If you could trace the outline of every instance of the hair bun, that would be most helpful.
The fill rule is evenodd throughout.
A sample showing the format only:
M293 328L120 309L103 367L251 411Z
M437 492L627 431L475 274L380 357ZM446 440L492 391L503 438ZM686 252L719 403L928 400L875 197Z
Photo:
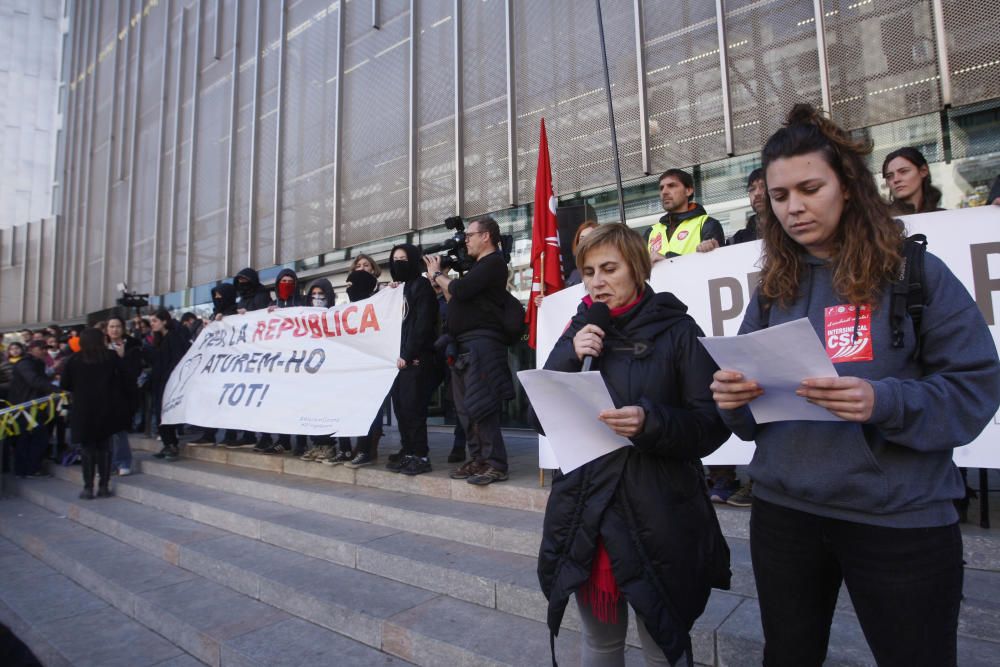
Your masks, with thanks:
M786 125L809 124L820 125L824 119L818 111L810 103L796 103L789 112L786 118Z

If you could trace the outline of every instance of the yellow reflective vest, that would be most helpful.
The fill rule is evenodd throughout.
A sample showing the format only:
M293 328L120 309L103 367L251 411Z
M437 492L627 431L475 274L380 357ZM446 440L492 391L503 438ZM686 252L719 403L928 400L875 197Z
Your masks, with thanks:
M674 231L673 236L668 238L667 225L661 222L657 222L652 226L648 238L648 249L651 253L656 252L662 255L673 253L679 255L685 255L695 252L698 245L701 241L701 231L703 224L710 218L706 213L681 222Z

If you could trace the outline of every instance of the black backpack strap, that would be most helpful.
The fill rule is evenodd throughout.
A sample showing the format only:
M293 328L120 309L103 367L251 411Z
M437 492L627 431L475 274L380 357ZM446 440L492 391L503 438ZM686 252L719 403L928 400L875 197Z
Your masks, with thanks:
M903 246L903 260L897 280L893 283L890 307L890 321L892 333L892 346L898 348L903 347L903 324L907 315L912 320L917 339L913 357L919 356L921 323L926 301L924 263L927 241L923 234L914 234L905 240Z

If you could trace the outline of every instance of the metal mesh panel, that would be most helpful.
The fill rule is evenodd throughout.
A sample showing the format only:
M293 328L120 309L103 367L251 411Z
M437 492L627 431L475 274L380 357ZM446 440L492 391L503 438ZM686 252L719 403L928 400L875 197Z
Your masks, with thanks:
M192 139L191 111L192 97L192 78L194 74L194 37L196 17L193 12L188 12L183 24L185 35L185 44L180 73L180 135L175 143L175 150L179 151L177 179L174 184L173 257L173 264L169 267L170 271L166 285L170 291L184 288L183 282L186 272L188 245L187 246L189 173L191 165L190 143Z
M41 282L39 286L39 304L37 320L42 321L50 321L57 318L52 306L55 286L57 258L59 254L57 249L56 222L55 218L47 218L42 220L41 229L40 258L41 266Z
M178 149L178 138L174 132L177 111L176 82L180 72L177 66L177 53L179 48L180 32L180 15L175 12L170 18L170 46L168 54L167 77L163 134L163 146L162 165L158 186L160 190L159 209L157 213L159 217L159 226L157 232L158 275L156 284L164 291L168 291L172 272L168 262L173 231L173 214L177 203L174 188L176 184L174 173L175 155Z
M328 9L329 0L302 0L289 8L286 21L287 31L283 107L282 168L281 261L285 262L326 252L332 249L333 187L335 131L336 125L335 111L337 36L337 13Z
M824 21L830 77L832 118L844 127L856 128L934 111L940 104L937 66L930 1L895 0L877 3L842 0L828 0L824 4Z
M539 140L539 119L545 117L555 191L559 193L570 193L615 182L603 67L596 25L596 9L567 1L539 3L522 0L515 4L515 97L517 105L518 198L521 203L533 200ZM640 145L633 3L628 0L615 0L603 3L603 16L623 179L641 176L642 169Z
M20 322L21 286L20 257L14 244L15 227L0 228L0 301L2 305L0 326L17 326ZM16 260L18 264L13 263L12 259Z
M253 237L250 241L252 245L253 264L257 269L273 265L273 217L275 178L276 124L280 11L281 3L263 3L261 19L261 50L263 55L260 61L260 96L258 108L256 171L256 195L254 204L257 218Z
M417 175L415 182L417 207L416 226L421 229L441 224L442 220L456 212L455 204L454 63L454 27L451 0L426 0L416 4L417 55L416 74Z
M351 245L400 233L408 230L408 124L409 12L391 14L386 6L381 30L368 29L355 41L344 44L344 95L342 136L341 203L338 240L341 245ZM370 12L370 6L362 3L346 5L346 19L353 25L358 19L350 17L354 12Z
M1000 13L1000 0L942 0L945 30L954 106L1000 97L1000 41L997 37L997 18Z
M163 30L167 9L160 7L152 9L144 20L142 54L141 92L139 105L138 134L136 138L136 162L129 178L136 178L133 204L134 216L132 222L132 261L127 282L131 289L146 293L152 291L153 241L156 219L160 212L155 210L157 165L164 171L172 164L159 151L161 91L169 92L170 75L163 81L163 59L170 56L163 47ZM165 82L166 88L160 88Z
M796 102L809 102L817 106L821 104L815 22L812 3L808 0L734 0L726 3L726 23L729 57L730 90L734 128L734 147L737 154L758 151L770 135L779 128L786 113Z
M251 165L251 138L253 87L256 65L256 56L254 52L254 42L256 31L256 11L247 5L240 13L240 62L237 86L238 105L236 136L236 148L233 167L234 171L232 185L234 193L230 224L231 228L231 248L234 268L238 270L246 266L249 246L249 200Z
M682 168L725 156L725 144L718 37L714 3L696 0L672 3L670 12L648 3L644 6L645 47L651 166L655 173L670 168ZM746 44L735 46L736 37L730 37L730 50L736 53Z
M232 49L222 54L219 60L214 59L215 16L214 12L206 16L201 27L202 54L196 130L194 214L192 240L192 273L188 286L209 282L225 276L226 240L225 234L229 145L229 114L232 85ZM232 25L222 23L222 36L232 33Z
M503 0L486 0L482 2L462 4L461 57L463 96L462 120L463 126L464 190L463 215L474 216L506 207L509 203L507 180L508 158L506 92L506 58L504 30L505 13Z

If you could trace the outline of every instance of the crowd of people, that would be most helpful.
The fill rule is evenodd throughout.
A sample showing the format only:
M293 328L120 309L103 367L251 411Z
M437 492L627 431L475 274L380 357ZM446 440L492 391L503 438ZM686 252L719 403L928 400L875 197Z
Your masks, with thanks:
M871 149L807 105L797 105L762 150L762 166L748 175L747 194L754 215L731 238L695 199L692 175L672 168L658 179L664 216L642 235L621 224L583 223L572 241L576 267L567 284L582 281L587 294L546 361L545 368L576 373L592 358L617 406L595 417L633 444L554 477L545 516L537 575L549 603L548 626L555 636L572 596L582 619L582 663L589 666L623 665L629 605L634 612L647 664L693 665L690 629L706 605L711 588L729 587L729 553L711 502L751 507L750 548L765 638L764 665L822 665L838 593L845 582L867 641L879 665L955 665L963 572L959 512L968 491L951 452L975 438L1000 406L1000 362L987 326L969 293L940 260L910 242L897 215L939 210L941 195L919 150L905 147L886 156L881 174L891 194L885 201L865 160ZM385 469L410 476L431 472L427 432L428 404L439 385L457 415L450 477L483 486L508 480L508 459L500 422L502 404L515 393L506 349L518 338L523 310L512 306L499 225L487 216L470 222L464 241L471 264L457 276L438 258L406 242L391 248L386 281L377 260L357 254L346 279L349 300L365 300L381 289L402 289L406 304L394 383L388 397L399 424L400 450L386 458ZM178 319L162 308L146 318L112 318L88 328L26 330L8 346L0 373L0 397L13 404L45 396L57 387L73 394L68 436L81 455L85 499L110 496L110 475L130 473L129 431L141 427L146 404L163 445L157 457L172 461L179 456L178 426L157 423L166 381L205 323L191 312ZM719 369L696 339L704 334L674 294L654 292L648 282L656 261L761 239L761 280L746 310L740 335L805 317L821 336L831 307L855 313L854 337L869 352L843 361L837 378L804 378L796 393L842 420L756 423L749 405L766 391L737 368ZM353 439L203 428L188 445L244 448L354 469L377 464L385 404L364 436ZM294 306L331 308L337 300L331 281L321 277L304 286L291 268L278 273L272 294L250 267L212 289L213 319ZM702 469L701 461L733 434L757 442L746 485L739 482L733 465ZM25 425L15 439L15 475L40 477L50 431ZM892 303L895 285L913 251L921 257L923 300L919 314Z

